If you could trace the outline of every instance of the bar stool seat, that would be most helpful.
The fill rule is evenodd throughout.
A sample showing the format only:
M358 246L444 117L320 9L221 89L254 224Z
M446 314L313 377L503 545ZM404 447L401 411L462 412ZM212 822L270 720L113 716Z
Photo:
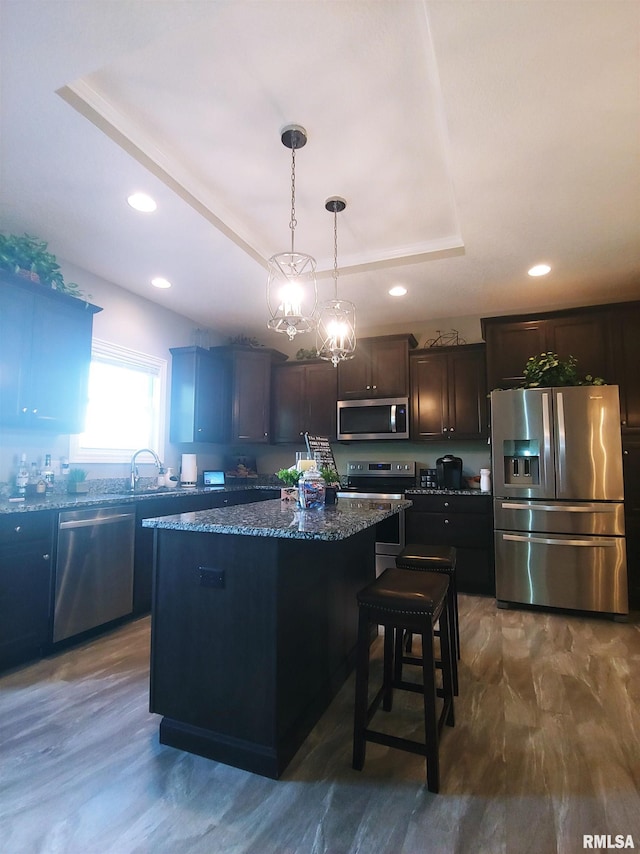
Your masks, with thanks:
M359 612L354 722L353 767L358 770L363 769L367 741L373 742L425 756L428 789L434 792L439 792L439 741L443 724L454 726L454 707L452 665L453 660L446 603L449 580L447 576L434 573L411 573L395 568L389 568L377 579L358 593ZM423 695L425 742L418 742L370 729L368 725L382 702L383 711L392 711L394 688L418 692ZM405 631L420 633L422 637L422 685L394 679L394 647ZM384 656L382 685L369 705L369 649L371 624L383 625L384 629ZM438 691L434 639L435 625L440 627L442 688ZM437 697L442 696L442 707L438 716Z
M456 548L448 546L435 546L419 544L408 544L396 558L396 566L402 569L444 573L449 577L449 588L447 606L449 613L449 626L452 637L452 645L455 652L453 673L454 693L458 696L458 673L457 662L460 658L460 643L456 577ZM406 651L411 652L411 635L407 636ZM416 664L416 660L405 655L403 661L407 663ZM402 661L396 665L402 667Z

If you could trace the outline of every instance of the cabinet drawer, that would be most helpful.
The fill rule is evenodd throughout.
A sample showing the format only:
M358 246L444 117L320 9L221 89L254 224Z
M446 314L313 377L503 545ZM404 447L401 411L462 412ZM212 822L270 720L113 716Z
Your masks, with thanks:
M484 514L490 517L491 511L491 496L487 494L475 496L471 495L433 494L412 494L408 492L405 497L413 502L413 510L421 512L467 514Z
M0 516L0 545L17 545L38 539L46 539L52 536L52 514L48 511L39 512L34 511L23 513L12 513Z
M441 513L423 513L412 509L406 512L406 543L420 543L430 545L442 545L463 546L471 548L481 548L490 547L492 536L492 527L490 518L482 514L462 514L458 515Z

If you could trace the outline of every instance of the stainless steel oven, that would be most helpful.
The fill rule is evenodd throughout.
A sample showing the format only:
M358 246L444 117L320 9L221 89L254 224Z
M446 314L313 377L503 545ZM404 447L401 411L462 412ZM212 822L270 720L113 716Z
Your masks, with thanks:
M353 461L347 463L347 486L338 495L379 504L404 498L404 490L416 487L416 465L414 461ZM387 568L395 565L395 558L405 546L405 515L403 511L376 524L376 574L378 575Z

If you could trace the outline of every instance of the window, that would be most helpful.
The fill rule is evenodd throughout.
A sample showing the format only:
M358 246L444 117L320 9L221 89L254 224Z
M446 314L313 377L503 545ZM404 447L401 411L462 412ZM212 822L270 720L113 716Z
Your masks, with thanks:
M161 455L164 444L164 421L167 362L162 359L102 341L94 339L89 380L89 396L84 433L71 436L70 457L73 462L128 462L135 450L145 447L154 449Z

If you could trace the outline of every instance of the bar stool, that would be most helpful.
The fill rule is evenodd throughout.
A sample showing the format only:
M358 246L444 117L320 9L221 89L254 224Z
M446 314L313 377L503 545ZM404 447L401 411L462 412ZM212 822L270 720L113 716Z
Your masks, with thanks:
M447 546L433 546L418 544L408 544L396 558L396 566L401 569L434 572L446 574L449 580L449 588L447 596L447 607L449 615L449 625L451 636L451 645L455 652L453 664L453 674L454 694L458 696L458 671L457 662L460 658L460 643L458 609L455 564L456 566L456 548ZM402 668L402 663L419 664L419 660L406 655L396 661L396 668ZM407 639L406 648L407 652L411 652L411 634Z
M452 664L453 660L446 602L449 580L446 575L434 573L412 573L396 568L388 568L373 582L358 593L359 616L357 649L353 755L353 769L363 769L367 741L373 742L425 756L428 790L439 792L439 741L443 724L454 726L454 709ZM425 742L418 742L369 729L368 725L381 703L384 711L392 711L393 688L417 692L423 694ZM394 646L396 637L402 638L404 631L420 633L422 637L422 658L423 683L419 685L394 679ZM384 626L384 656L382 685L369 705L369 658L370 628L372 624ZM438 690L436 683L436 662L434 648L434 635L436 623L440 629L442 689ZM443 699L441 711L437 714L437 696Z

